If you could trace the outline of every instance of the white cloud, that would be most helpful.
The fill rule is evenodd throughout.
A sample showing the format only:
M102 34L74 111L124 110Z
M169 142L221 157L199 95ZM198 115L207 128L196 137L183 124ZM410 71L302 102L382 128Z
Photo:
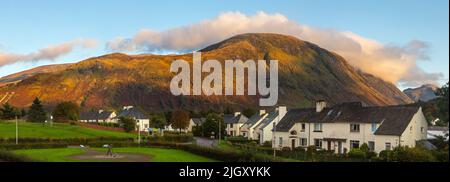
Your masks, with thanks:
M90 39L78 39L74 40L55 45L51 45L47 47L43 48L31 53L26 54L4 53L0 53L0 67L6 65L12 64L18 62L27 62L45 60L54 60L59 57L67 54L73 51L76 47L83 48L90 48L95 47L97 43L96 40Z
M417 40L412 41L406 45L399 46L391 45L384 45L376 41L358 35L351 32L313 27L301 24L292 20L281 14L270 14L263 12L259 12L254 15L248 15L238 12L225 12L213 19L207 20L192 24L174 28L163 31L157 31L149 29L141 29L132 38L118 38L109 42L106 48L112 51L151 51L164 50L187 51L196 50L238 34L247 33L256 33L260 32L288 34L295 36L303 40L309 41L329 50L333 51L341 55L354 66L364 71L375 75L393 83L399 83L405 85L413 85L434 82L443 76L439 73L427 73L417 66L417 62L428 58L427 53L428 44Z

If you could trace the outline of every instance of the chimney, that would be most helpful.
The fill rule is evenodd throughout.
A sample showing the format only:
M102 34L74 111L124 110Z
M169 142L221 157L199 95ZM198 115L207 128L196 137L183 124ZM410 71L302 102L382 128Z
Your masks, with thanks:
M235 111L234 116L237 116L241 114L240 112L236 112Z
M265 114L267 112L264 110L259 110L259 115L261 116Z
M316 101L316 112L321 112L326 106L326 101L322 100L318 100L320 101Z
M278 106L277 110L278 110L280 118L281 118L287 113L287 109L286 106Z

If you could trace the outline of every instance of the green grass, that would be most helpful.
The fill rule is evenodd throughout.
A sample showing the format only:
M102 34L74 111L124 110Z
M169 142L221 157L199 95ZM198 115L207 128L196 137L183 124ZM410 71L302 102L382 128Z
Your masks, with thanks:
M36 149L18 150L12 151L17 154L26 156L40 161L51 162L75 162L76 160L69 159L68 156L73 155L80 154L84 153L84 150L80 148L61 148L57 149Z
M213 162L217 161L209 158L194 154L181 150L174 149L154 148L114 148L113 150L114 152L133 153L144 154L152 156L152 162ZM102 148L98 149L95 150L97 150L106 152L106 149Z
M150 162L215 162L216 160L193 154L185 151L173 149L155 148L114 148L112 152L117 153L134 153L148 155L152 158ZM90 162L88 161L70 159L69 155L70 156L84 153L84 149L76 148L60 148L56 149L37 149L17 150L13 151L14 153L26 156L40 161L53 162ZM106 152L106 149L102 148L95 148L95 150ZM106 159L105 162L109 162Z
M53 138L57 139L72 138L88 138L107 137L130 138L136 137L135 135L130 133L110 131L88 128L83 127L75 125L66 124L60 123L54 123L52 127L47 124L35 123L23 122L19 122L19 138ZM0 138L15 138L15 122L0 121Z

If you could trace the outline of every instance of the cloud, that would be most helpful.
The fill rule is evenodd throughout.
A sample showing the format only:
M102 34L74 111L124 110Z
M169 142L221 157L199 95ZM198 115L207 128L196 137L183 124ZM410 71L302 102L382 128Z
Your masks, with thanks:
M417 40L413 40L405 45L384 45L376 41L358 35L351 32L332 29L325 29L304 25L289 19L285 16L277 13L273 14L269 14L264 12L259 12L253 15L248 15L238 12L225 12L212 19L163 31L157 31L150 29L141 29L132 38L127 38L119 37L107 43L107 49L114 51L154 51L163 50L188 51L196 50L230 37L234 35L245 33L256 33L260 32L288 34L313 43L317 44L322 47L335 52L344 57L352 65L364 71L382 78L393 83L399 83L405 85L418 85L418 84L434 82L443 76L441 73L428 73L417 66L417 61L429 59L427 54L428 47L427 43Z
M90 39L78 39L74 40L55 45L51 45L47 47L43 48L31 53L26 54L4 53L0 53L0 67L3 66L20 62L30 62L44 60L54 60L61 56L68 54L73 51L76 47L87 49L85 48L90 48L95 47L97 43L96 40Z

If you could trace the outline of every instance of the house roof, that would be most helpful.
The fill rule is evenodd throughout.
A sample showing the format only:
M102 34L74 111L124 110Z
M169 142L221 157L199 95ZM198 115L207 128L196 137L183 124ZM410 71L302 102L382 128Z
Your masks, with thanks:
M117 117L131 117L137 119L149 119L149 117L147 116L138 109L133 107L130 108L126 109L125 109L120 112Z
M194 123L194 124L198 125L202 125L205 121L206 123L206 118L191 118Z
M236 116L224 115L224 123L227 124L244 123L248 121L248 118L245 116L241 114L240 114Z
M447 126L429 126L428 129L428 131L449 131L449 127Z
M103 120L108 119L113 112L114 111L104 111L98 112L94 111L90 111L88 112L84 112L80 113L80 120Z
M266 117L255 127L258 128L264 128L274 120L278 115L279 114L278 111L272 111L274 112L270 112L267 117Z
M262 114L262 115L258 113L257 113L253 115L244 123L244 125L242 127L250 128L251 127L264 117L267 114Z
M352 102L350 103L343 103L330 108L325 108L320 112L316 112L315 108L301 109L293 109L289 110L276 127L277 131L287 132L292 128L295 123L373 123L377 123L381 124L375 132L376 135L401 135L411 120L415 113L417 113L419 106L413 105L387 106L363 107L361 103Z

